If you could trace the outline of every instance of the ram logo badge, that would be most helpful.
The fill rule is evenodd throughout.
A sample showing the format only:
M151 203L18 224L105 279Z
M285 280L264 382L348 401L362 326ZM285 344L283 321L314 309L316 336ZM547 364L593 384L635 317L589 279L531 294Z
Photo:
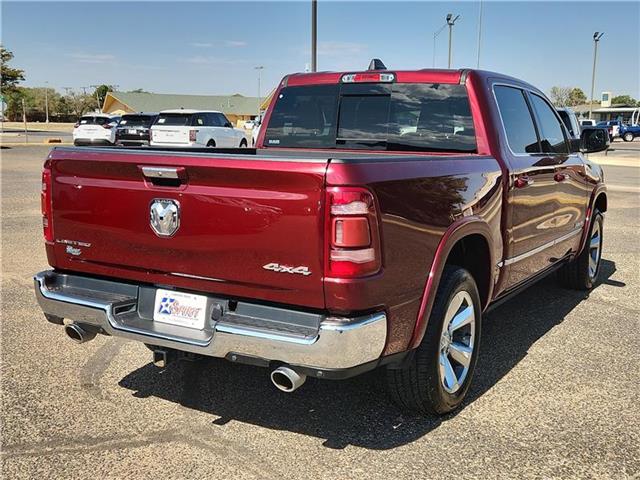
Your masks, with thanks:
M167 199L154 199L150 206L150 225L153 231L160 237L169 237L173 236L179 227L180 219L180 209L178 201Z
M275 272L282 273L294 274L298 274L306 276L311 275L311 272L307 266L299 266L297 267L281 265L277 263L270 263L263 266L263 269Z

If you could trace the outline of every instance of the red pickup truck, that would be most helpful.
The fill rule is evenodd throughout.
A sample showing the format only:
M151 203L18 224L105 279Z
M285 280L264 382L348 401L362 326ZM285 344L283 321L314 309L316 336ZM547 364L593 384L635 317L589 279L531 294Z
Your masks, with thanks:
M603 220L607 199L601 167L585 159L582 153L604 150L609 143L603 130L587 130L581 139L571 139L557 113L541 91L522 81L492 72L468 70L381 71L292 74L280 81L254 149L215 149L188 150L58 147L45 160L42 178L42 211L49 270L35 275L35 293L48 321L63 326L70 339L82 343L104 333L146 343L159 367L184 355L207 355L270 368L272 382L285 393L297 389L309 375L320 379L341 379L383 366L391 396L403 409L442 414L457 408L468 391L478 354L483 312L555 270L569 287L588 289L596 282L602 248Z

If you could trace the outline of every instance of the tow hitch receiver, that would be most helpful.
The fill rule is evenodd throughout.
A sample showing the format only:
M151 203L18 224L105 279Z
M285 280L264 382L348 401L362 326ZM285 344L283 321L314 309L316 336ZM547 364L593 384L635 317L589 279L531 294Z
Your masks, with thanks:
M153 363L156 367L161 368L166 368L175 358L175 352L168 350L161 349L153 350Z

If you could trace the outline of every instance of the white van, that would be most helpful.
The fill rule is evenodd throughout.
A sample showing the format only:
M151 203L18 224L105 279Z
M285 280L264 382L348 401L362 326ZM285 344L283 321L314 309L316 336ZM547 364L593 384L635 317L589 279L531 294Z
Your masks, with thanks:
M247 147L248 143L244 131L233 127L231 123L223 113L216 111L205 111L197 110L178 109L162 111L151 128L150 146L177 147L219 147L228 148Z

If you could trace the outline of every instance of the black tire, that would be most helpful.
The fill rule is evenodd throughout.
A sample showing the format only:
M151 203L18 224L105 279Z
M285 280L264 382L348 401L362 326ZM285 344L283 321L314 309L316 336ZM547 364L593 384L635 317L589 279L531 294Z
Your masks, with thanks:
M476 284L470 273L465 269L455 266L445 266L425 334L410 363L402 369L387 369L387 388L392 399L401 409L422 414L446 414L457 408L463 401L471 383L477 361L481 328L481 303ZM447 391L440 373L440 358L443 351L442 341L445 321L449 322L446 315L450 305L460 292L466 292L473 308L472 317L474 321L474 329L472 335L472 349L467 371L458 388L453 392ZM463 364L449 363L460 368ZM464 311L462 304L458 313ZM459 317L456 312L454 318ZM453 333L449 338L453 339Z
M600 211L595 210L591 220L588 236L583 251L573 260L561 268L558 275L561 282L565 287L578 290L590 290L595 285L600 269L600 262L602 253L603 239L603 216ZM595 270L590 267L590 259L594 258L594 251L591 244L597 227L599 234L599 247L595 257Z
M209 141L206 146L211 148L216 147L216 144L214 140L209 140Z
M242 139L240 143L240 148L246 148L247 146L247 141L246 139Z
M626 142L632 142L634 139L634 134L631 132L626 132L623 136L623 140Z

